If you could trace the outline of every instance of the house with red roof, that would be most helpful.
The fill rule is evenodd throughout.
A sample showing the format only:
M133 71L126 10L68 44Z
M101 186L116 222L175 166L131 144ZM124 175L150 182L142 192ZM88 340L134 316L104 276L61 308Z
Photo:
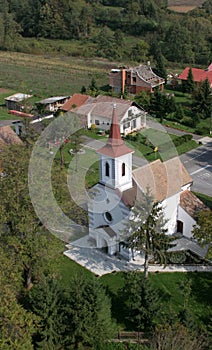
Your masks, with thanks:
M191 68L192 70L193 77L194 81L197 85L202 82L208 79L210 86L211 89L212 87L212 62L208 67L207 69ZM179 81L180 79L183 85L187 80L190 67L186 67L183 71L178 77Z
M73 111L74 109L83 105L90 97L90 96L82 94L76 93L68 99L63 105L60 109L65 112Z
M71 111L77 114L82 117L83 122L89 129L92 125L96 125L97 128L104 130L108 130L111 124L113 112L113 108L114 102L116 105L116 111L120 128L121 134L127 135L128 134L146 127L146 112L138 105L136 103L129 100L107 96L98 95L97 97L91 97L86 95L76 94L62 107L62 111Z

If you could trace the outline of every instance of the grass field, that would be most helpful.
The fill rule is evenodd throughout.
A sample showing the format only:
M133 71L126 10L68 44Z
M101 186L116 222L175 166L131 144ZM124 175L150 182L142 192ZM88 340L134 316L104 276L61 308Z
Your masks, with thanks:
M0 88L12 89L15 92L22 92L27 93L31 90L31 93L39 98L47 97L51 96L70 95L76 92L80 92L81 88L83 85L87 87L91 82L92 78L94 78L98 87L105 86L108 82L108 78L107 74L113 66L109 62L102 60L83 59L72 57L60 57L52 55L33 55L11 52L1 52L0 59L0 74L1 78L0 83Z

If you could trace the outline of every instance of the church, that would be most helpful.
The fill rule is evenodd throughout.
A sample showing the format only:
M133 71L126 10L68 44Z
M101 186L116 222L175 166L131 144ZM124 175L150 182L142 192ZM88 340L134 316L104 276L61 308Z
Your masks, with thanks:
M139 199L139 193L145 193L148 187L155 200L160 202L163 208L166 222L167 234L172 235L176 235L189 240L192 236L193 225L196 223L195 218L197 213L200 209L204 209L204 204L190 191L192 183L192 179L178 157L173 158L163 162L159 159L133 170L132 161L132 156L134 151L125 144L121 136L116 110L116 105L114 105L109 137L106 144L97 151L99 158L99 182L89 190L89 196L88 208L89 220L89 240L94 247L101 249L110 256L119 254L118 255L129 260L130 256L129 250L122 245L122 234L136 199Z

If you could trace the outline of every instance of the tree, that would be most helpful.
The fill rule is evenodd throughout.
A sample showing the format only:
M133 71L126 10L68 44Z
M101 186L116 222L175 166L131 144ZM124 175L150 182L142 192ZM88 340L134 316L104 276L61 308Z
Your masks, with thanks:
M189 334L188 330L182 325L177 323L169 326L169 324L158 326L151 340L151 349L154 350L171 350L169 349L176 350L205 350L205 342L202 336L197 337L192 334Z
M168 239L166 235L167 230L165 227L165 223L162 206L159 202L154 202L153 198L150 193L148 188L146 194L143 194L142 199L136 202L132 210L132 214L128 224L126 225L126 229L125 234L131 235L127 239L127 245L133 250L144 252L144 274L146 279L148 277L148 273L149 263L150 257L155 260L165 263L166 259L166 255L165 253L168 246Z
M12 13L10 13L9 8L9 4L7 0L1 0L0 3L0 47L4 49L14 49L15 39L19 36L19 32L22 30L21 29L20 25L15 21Z
M65 332L64 322L65 314L65 307L66 303L65 298L65 292L64 292L60 282L53 276L49 276L47 277L43 277L39 282L29 293L27 300L28 308L38 317L39 321L36 334L34 337L35 342L40 348L45 349L55 349L56 346L63 344L63 340Z
M142 40L141 40L138 42L133 46L131 51L130 54L131 59L135 61L140 63L141 62L146 62L148 58L149 46L149 45L146 41Z
M211 244L212 240L212 211L208 210L206 211L200 211L197 216L197 223L194 227L192 232L195 239L197 239L198 243L202 246L208 245L208 250L207 257L210 259L212 256L212 248Z
M114 35L112 31L107 27L105 27L101 29L97 36L95 40L97 44L97 55L100 56L108 58L115 58L116 56L116 45Z
M11 350L15 349L20 350L33 350L32 341L32 336L35 332L36 318L31 312L27 312L18 302L18 297L20 293L22 281L20 264L18 260L16 261L15 257L9 253L8 253L6 249L0 246L0 267L1 265L0 274L0 350Z
M6 175L0 183L1 202L0 203L0 226L4 228L1 233L0 240L1 245L11 253L21 264L24 287L28 290L32 288L34 280L39 279L45 271L52 270L51 263L51 258L58 259L62 247L54 236L47 232L36 215L30 199L28 185L28 168L31 149L23 146L12 146L3 150L1 155L2 161L1 165Z
M176 107L175 117L177 121L182 121L185 116L184 110L182 104L177 104Z
M206 79L206 80L200 83L198 87L194 91L192 95L192 111L203 119L210 118L211 112L212 95L211 94L210 85L208 79Z
M161 305L158 292L156 288L152 284L152 282L148 279L144 278L143 274L139 272L131 272L126 274L125 275L125 284L123 289L123 293L126 299L127 317L130 321L133 326L133 328L139 331L143 331L148 332L153 330L156 324L156 320L160 310L161 310Z
M154 115L158 118L160 118L160 122L162 123L164 118L166 115L167 111L166 106L167 108L167 100L165 95L160 91L156 89L155 88L154 94L151 95L150 106L150 110L156 114Z
M172 24L166 29L166 33L164 46L163 49L163 53L166 58L167 59L174 62L189 62L193 63L194 59L194 54L192 50L191 40L191 36L189 30L183 25L178 21L177 23Z
M151 98L150 93L143 91L142 90L139 94L135 95L134 99L137 104L144 108L144 110L149 110L150 106L150 100Z
M187 79L183 86L185 92L192 93L193 93L194 89L195 89L195 85L193 75L192 70L193 69L189 68Z
M84 275L79 275L74 277L71 282L70 289L67 296L68 298L66 306L67 319L66 317L68 336L68 343L73 345L75 350L80 348L80 346L86 346L84 345L93 346L99 344L107 340L113 333L113 325L111 320L110 303L109 299L106 295L104 290L100 283L94 278L89 279Z
M156 62L156 65L155 70L157 75L165 79L166 82L167 79L167 73L165 65L165 59L162 53L161 54L161 50L158 50L158 52L155 58Z
M195 330L195 326L196 326L194 314L192 312L190 306L190 300L192 288L192 283L191 279L187 279L183 281L182 281L179 286L179 289L182 295L183 299L183 307L181 311L179 312L178 316L180 323L186 327L189 331L191 331Z

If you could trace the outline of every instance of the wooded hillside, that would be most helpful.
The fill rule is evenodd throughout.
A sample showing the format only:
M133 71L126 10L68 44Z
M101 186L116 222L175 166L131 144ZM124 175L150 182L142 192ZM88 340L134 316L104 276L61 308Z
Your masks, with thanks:
M198 8L185 14L180 14L168 9L169 2L165 0L76 0L71 1L61 0L25 0L21 1L13 0L0 0L0 49L18 51L30 53L39 53L40 47L39 41L41 38L66 40L68 42L75 40L82 44L81 55L89 57L97 56L111 59L141 62L152 57L154 59L160 52L167 61L202 65L207 66L210 62L212 50L212 0L207 0ZM22 38L36 38L36 42L27 41ZM58 52L64 53L62 47L58 45Z

